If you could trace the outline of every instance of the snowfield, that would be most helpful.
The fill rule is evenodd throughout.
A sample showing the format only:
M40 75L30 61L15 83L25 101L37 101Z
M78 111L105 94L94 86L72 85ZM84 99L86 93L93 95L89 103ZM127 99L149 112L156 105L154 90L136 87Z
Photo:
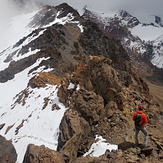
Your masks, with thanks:
M136 36L137 36L143 40L147 42L148 41L152 41L158 39L163 33L163 27L153 26L152 25L146 26L142 26L142 24L140 24L138 25L132 29L131 28L131 33Z
M5 99L0 103L0 124L6 124L1 131L0 129L0 134L8 139L12 140L18 154L18 163L22 162L26 149L28 144L43 145L43 144L51 149L56 150L57 144L59 125L64 113L66 109L62 103L59 103L57 95L57 90L56 86L49 85L45 88L33 89L27 86L27 84L32 75L27 75L29 71L32 67L36 67L45 58L41 58L37 63L20 73L16 75L14 79L9 81L5 83L0 83L0 89L3 94L1 94L1 99ZM52 104L57 104L61 109L57 111L52 111ZM49 98L48 105L43 109L44 103L44 98ZM27 96L21 91L25 90L29 95ZM24 125L18 130L17 128L22 124ZM19 102L16 101L22 96ZM9 129L8 131L8 127L12 127ZM47 72L51 70L49 69ZM23 103L25 100L25 104Z
M0 31L0 36L1 34L0 43L0 52L15 44L18 41L32 32L34 29L29 28L28 25L32 18L38 11L35 11L35 12L19 15L6 20L2 23L1 22Z

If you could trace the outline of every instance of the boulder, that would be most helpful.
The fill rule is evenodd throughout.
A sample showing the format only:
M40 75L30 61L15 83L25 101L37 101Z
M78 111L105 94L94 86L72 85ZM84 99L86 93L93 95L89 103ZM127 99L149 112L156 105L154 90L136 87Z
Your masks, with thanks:
M23 163L65 163L65 162L62 155L60 153L47 148L44 145L40 146L36 146L32 144L29 144L26 151L24 158Z
M102 97L98 95L94 92L92 91L88 91L84 89L79 89L81 90L77 91L73 94L72 93L71 103L71 107L79 113L90 125L95 124L99 123L98 122L103 109L104 109L104 102Z
M17 154L15 149L11 141L6 140L4 137L0 136L0 162L3 163L15 163L17 159Z
M71 163L72 160L76 159L77 156L82 156L90 147L93 142L94 139L90 137L90 127L87 121L82 117L81 117L77 111L70 109L68 110L67 110L61 122L60 127L60 131L58 141L58 145L57 150L63 153L63 155L67 157L67 161L68 159Z

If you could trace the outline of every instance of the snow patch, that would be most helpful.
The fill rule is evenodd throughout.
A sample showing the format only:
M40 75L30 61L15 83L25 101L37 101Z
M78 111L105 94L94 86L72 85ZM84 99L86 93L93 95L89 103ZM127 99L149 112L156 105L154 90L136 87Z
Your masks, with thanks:
M155 54L152 59L151 62L151 63L159 68L163 68L163 55Z
M105 150L110 150L110 151L119 149L118 148L118 146L116 145L112 145L108 143L107 143L106 139L103 139L102 136L96 135L95 141L97 142L93 143L91 147L88 152L87 152L83 155L86 156L88 155L92 157L98 157L102 155L107 151Z
M17 163L22 163L25 152L28 144L31 143L37 145L44 145L51 149L56 150L59 129L59 125L66 109L63 104L59 102L57 95L57 86L52 85L48 85L44 88L36 89L29 88L27 87L29 80L33 77L34 73L32 74L28 74L29 71L40 64L42 60L46 60L46 58L41 58L34 64L28 68L21 72L15 75L14 79L10 80L5 83L0 83L0 89L3 93L0 97L1 97L0 110L0 124L6 123L5 125L0 131L0 135L4 136L8 140L12 140L18 154L18 158ZM56 110L52 111L52 106L54 103L60 107L60 110ZM7 132L8 126L12 127ZM41 68L35 71L39 72ZM51 70L46 69L47 72ZM21 128L21 124L23 125Z
M163 32L163 28L161 27L157 27L150 25L146 26L142 26L142 24L140 24L131 29L131 33L135 36L137 36L143 40L146 41L151 41L156 39L160 36L161 36Z

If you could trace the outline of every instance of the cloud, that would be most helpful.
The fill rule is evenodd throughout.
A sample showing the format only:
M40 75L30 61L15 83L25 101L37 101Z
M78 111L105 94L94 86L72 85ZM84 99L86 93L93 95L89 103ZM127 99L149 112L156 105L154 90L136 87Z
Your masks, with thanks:
M143 15L151 14L161 16L163 17L162 11L163 1L161 0L99 0L101 1L93 0L90 1L86 0L67 0L66 3L78 10L81 14L84 6L87 5L91 7L95 10L106 12L111 9L112 10L118 10L123 9L127 11L133 15L133 16L137 16L141 17ZM13 5L13 1L17 1L15 0L1 0L0 11L0 19L8 17L19 13L23 11L22 10L17 8L15 7L17 6ZM35 9L36 6L35 3L39 3L53 5L55 6L65 2L64 0L24 0L24 1L26 4L26 8L23 8L27 11L30 11L31 9Z
M143 11L148 11L157 12L155 13L162 11L162 7L163 1L161 0L99 0L101 1L93 0L90 1L86 0L76 0L78 1L72 0L67 0L66 3L67 3L75 8L81 9L84 5L89 5L93 8L98 9L96 10L106 11L111 8L116 9L127 9L131 11L140 11L145 10ZM45 4L56 5L65 2L64 0L34 0L40 2L40 1Z
M36 4L31 1L29 3L28 2L24 8L21 8L23 7L17 5L14 1L15 0L1 0L0 5L0 22L4 21L9 18L19 14L22 13L30 11L36 9L37 5L36 7Z
M157 15L163 17L162 7L163 5L163 0L99 0L101 1L93 0L89 0L91 1L85 0L67 0L66 3L78 10L79 13L82 13L82 10L85 5L87 5L91 7L95 10L106 12L111 9L112 10L122 10L122 9L127 11L134 16L135 16L141 21L148 21L152 18L148 19L150 15ZM63 0L35 0L47 4L54 5L54 6L62 3L66 1Z
M1 0L0 5L0 21L4 20L9 17L11 17L11 16L16 14L16 12L10 4L8 0Z

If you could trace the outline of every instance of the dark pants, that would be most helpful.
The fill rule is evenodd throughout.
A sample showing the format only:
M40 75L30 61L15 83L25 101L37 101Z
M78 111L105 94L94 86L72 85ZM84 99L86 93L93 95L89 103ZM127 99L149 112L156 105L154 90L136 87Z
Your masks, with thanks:
M142 131L145 137L144 141L144 145L147 146L148 142L148 134L145 126L135 126L135 144L138 145L138 137L139 131Z

